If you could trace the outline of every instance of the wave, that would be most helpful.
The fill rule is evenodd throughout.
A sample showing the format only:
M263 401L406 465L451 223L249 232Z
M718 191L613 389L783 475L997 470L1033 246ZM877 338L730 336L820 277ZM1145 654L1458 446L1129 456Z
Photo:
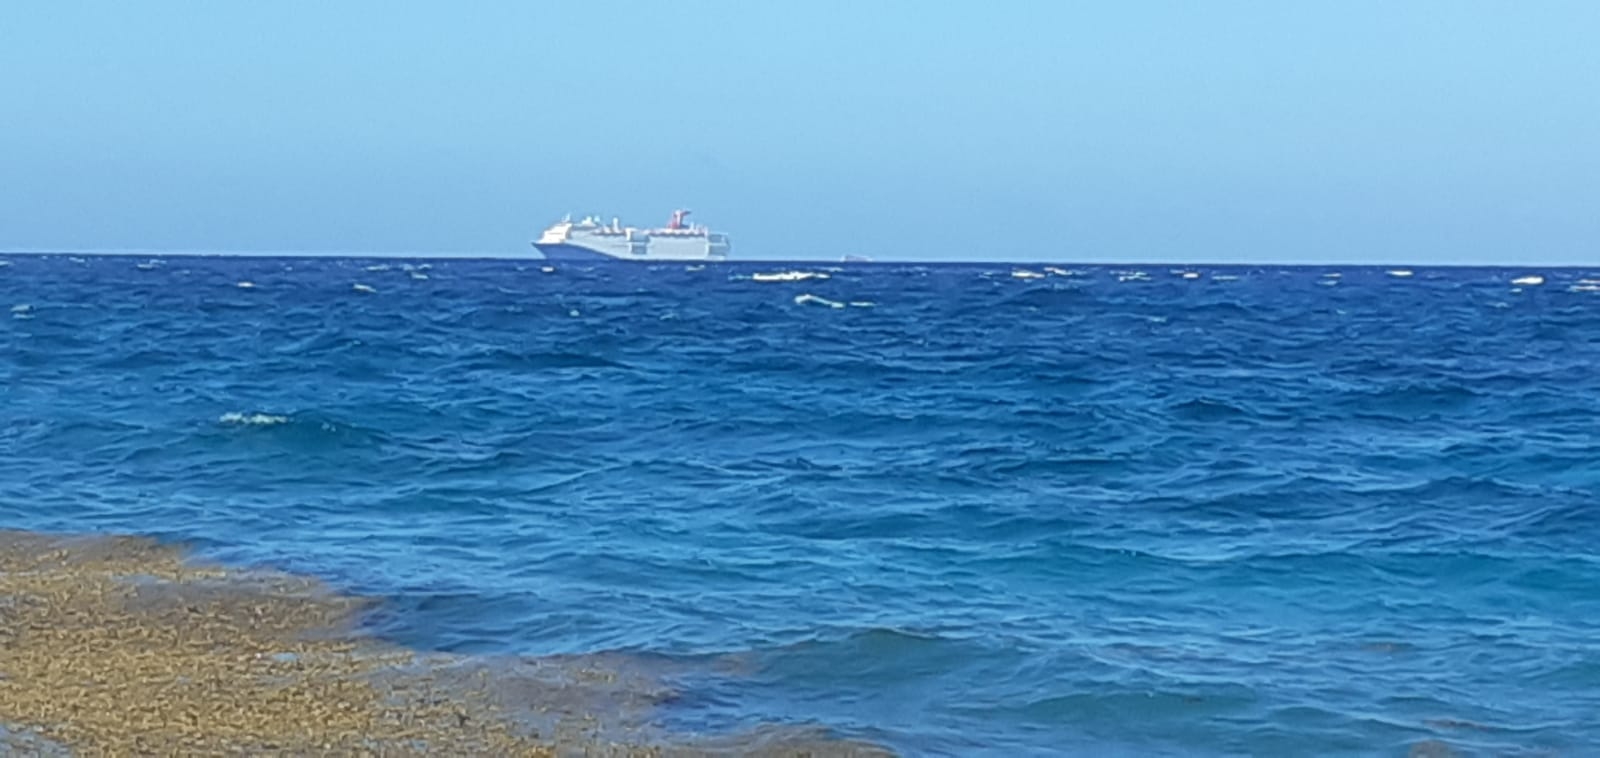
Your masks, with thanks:
M1224 401L1201 397L1180 402L1170 407L1170 412L1177 417L1190 420L1211 422L1247 418L1254 416L1251 411L1243 407Z
M234 412L229 412L224 414L218 419L220 423L254 426L269 426L290 423L290 417L281 415L275 415L256 412L252 413Z
M832 278L829 274L824 272L791 270L793 271L769 272L760 272L751 274L748 279L758 282L792 282Z
M521 371L532 370L590 368L613 369L631 369L630 365L598 355L584 352L558 350L550 351L523 351L499 348L479 352L456 366L461 370L474 371L504 369L513 369Z
M217 416L216 427L225 432L238 432L225 437L242 444L251 444L260 440L270 440L277 449L305 453L334 453L357 450L380 450L394 442L394 435L379 428L349 422L332 415L315 411L280 413L264 411L230 411ZM203 445L214 444L215 434L201 430L191 441ZM218 452L227 448L212 450Z

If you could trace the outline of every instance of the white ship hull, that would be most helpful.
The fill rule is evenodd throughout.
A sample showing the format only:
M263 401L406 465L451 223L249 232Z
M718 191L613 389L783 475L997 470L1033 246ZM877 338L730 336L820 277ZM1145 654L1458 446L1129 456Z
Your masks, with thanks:
M622 226L614 220L611 225L602 225L591 217L575 223L568 220L552 225L532 245L546 258L556 260L700 261L725 261L732 249L727 234L711 231L706 227L682 225L682 217L688 212L679 211L674 214L672 224L666 228L648 229Z

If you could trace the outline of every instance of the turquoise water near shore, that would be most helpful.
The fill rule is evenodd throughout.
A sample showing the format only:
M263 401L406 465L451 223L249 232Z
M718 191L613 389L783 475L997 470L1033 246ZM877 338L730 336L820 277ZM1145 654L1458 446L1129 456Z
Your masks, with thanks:
M1600 273L1580 270L1229 267L851 264L553 265L537 261L15 256L1 259L0 527L138 533L192 542L206 558L287 568L386 599L370 630L421 649L496 655L600 654L623 657L679 692L651 718L670 729L708 733L766 722L814 724L911 755L1398 755L1433 740L1464 754L1583 754L1600 750L1600 443Z

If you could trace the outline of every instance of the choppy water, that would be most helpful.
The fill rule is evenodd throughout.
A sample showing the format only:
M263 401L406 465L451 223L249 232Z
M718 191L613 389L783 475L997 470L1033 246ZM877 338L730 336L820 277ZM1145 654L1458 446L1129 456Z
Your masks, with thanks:
M197 541L209 557L308 572L391 600L373 628L418 648L502 654L626 653L656 664L684 693L655 717L673 728L707 731L771 721L818 724L913 755L1401 754L1432 739L1465 753L1585 754L1600 751L1600 361L1600 273L1574 270L1251 268L1075 267L849 265L575 266L536 262L10 257L0 269L0 527L131 532Z

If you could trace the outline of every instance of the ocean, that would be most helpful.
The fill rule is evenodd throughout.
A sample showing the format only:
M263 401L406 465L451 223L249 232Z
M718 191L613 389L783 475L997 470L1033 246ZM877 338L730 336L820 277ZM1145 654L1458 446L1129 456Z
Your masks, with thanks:
M667 692L643 719L662 734L729 734L773 724L809 728L910 756L1596 755L1600 742L1600 271L1553 269L772 263L584 265L527 260L13 256L0 261L0 528L148 536L189 545L204 560L293 571L382 602L363 630L410 648L502 660L578 656L610 661Z

